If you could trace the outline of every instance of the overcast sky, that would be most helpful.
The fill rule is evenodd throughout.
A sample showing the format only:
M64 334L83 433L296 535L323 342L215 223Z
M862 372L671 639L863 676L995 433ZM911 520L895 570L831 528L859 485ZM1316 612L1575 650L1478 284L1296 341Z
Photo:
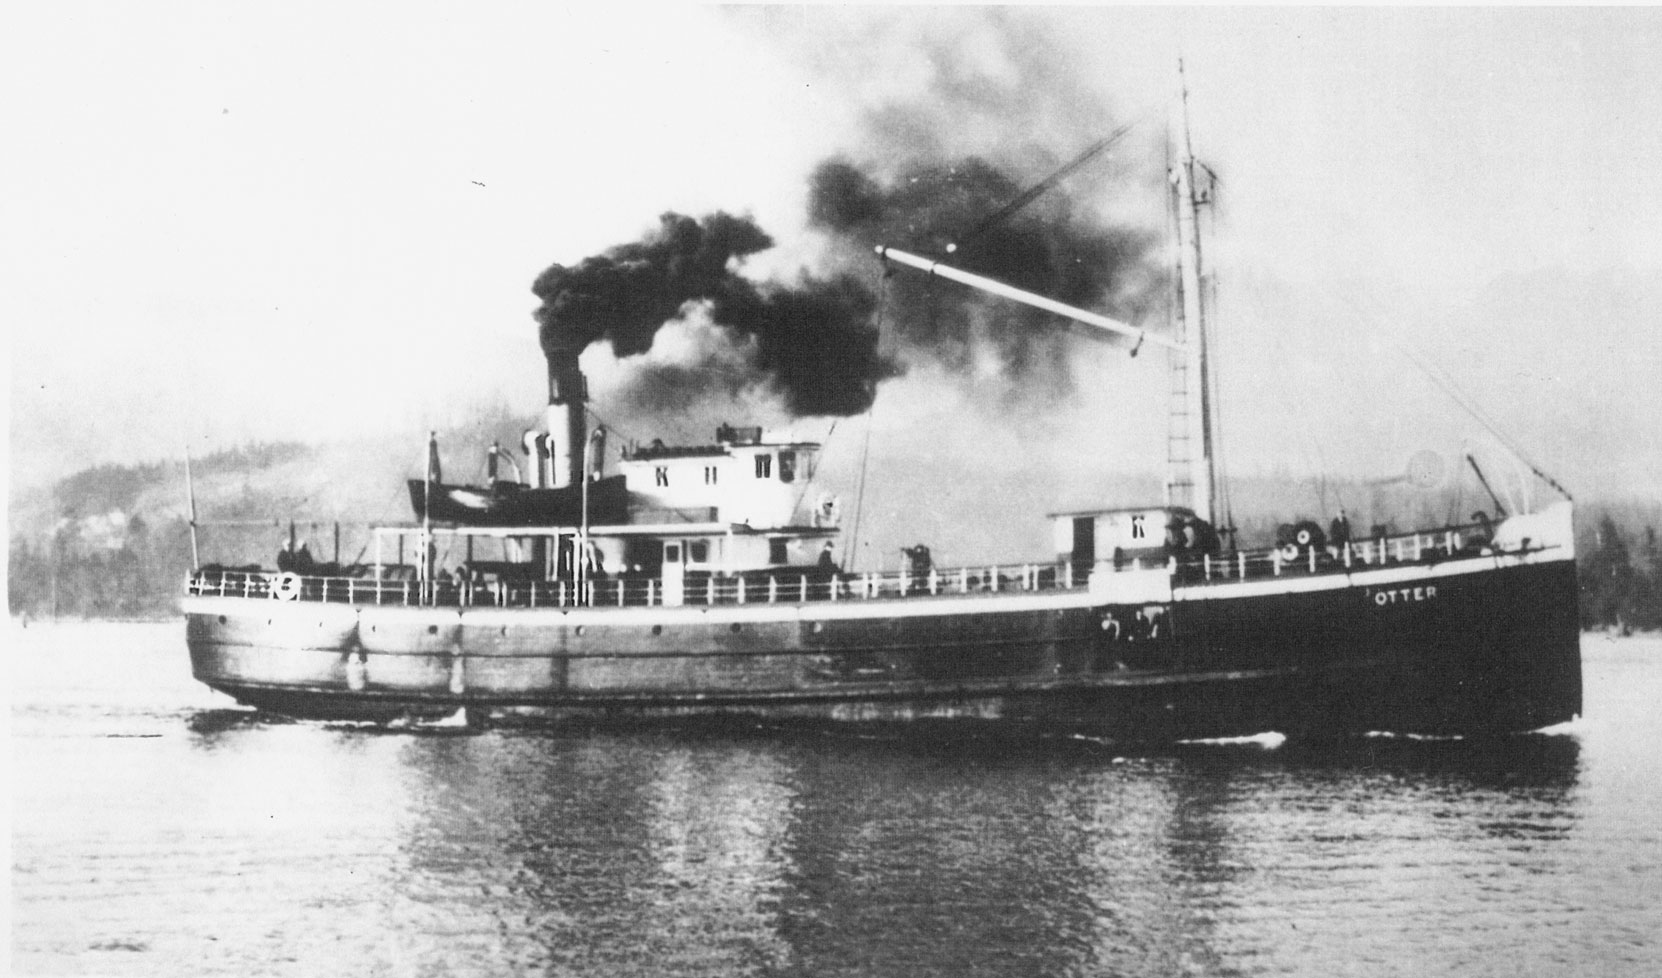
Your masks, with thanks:
M1222 176L1217 268L1245 325L1283 308L1371 310L1370 323L1460 365L1471 391L1546 468L1580 488L1656 494L1662 487L1657 278L1662 268L1662 16L1650 9L1087 9L1033 10L637 7L613 12L543 4L162 4L35 4L12 16L4 53L7 208L2 231L11 354L11 461L19 476L175 454L185 439L203 451L247 440L384 433L401 439L480 404L533 410L544 392L528 284L540 270L636 237L664 211L749 213L781 243L752 271L784 274L815 259L804 221L805 177L819 159L868 149L872 116L888 104L928 105L944 79L1032 100L1035 119L936 118L948 148L974 151L1018 137L1043 142L1062 160L1103 133L1069 130L1068 101L1098 100L1111 118L1165 117L1180 53L1187 63L1197 150ZM1266 411L1283 428L1397 409L1342 402L1353 374L1410 369L1348 333L1311 335L1307 326L1281 337L1285 373L1227 380L1237 407ZM1258 468L1274 465L1277 440L1246 418L1238 457ZM1319 460L1366 471L1356 457L1378 439L1342 436ZM1399 434L1392 460L1415 447Z

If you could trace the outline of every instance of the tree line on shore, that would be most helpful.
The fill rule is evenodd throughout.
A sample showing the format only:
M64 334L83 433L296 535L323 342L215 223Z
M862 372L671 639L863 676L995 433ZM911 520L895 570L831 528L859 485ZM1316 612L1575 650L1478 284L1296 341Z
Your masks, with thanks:
M8 605L12 615L35 619L64 618L122 619L167 617L178 613L179 600L190 565L189 528L182 517L152 528L139 514L129 518L116 546L91 545L67 523L44 541L33 542L15 533L10 540L8 559Z
M1577 556L1581 622L1584 628L1608 628L1622 631L1662 629L1662 543L1655 525L1647 523L1640 530L1624 532L1609 511L1598 514L1589 540L1584 533L1578 533Z

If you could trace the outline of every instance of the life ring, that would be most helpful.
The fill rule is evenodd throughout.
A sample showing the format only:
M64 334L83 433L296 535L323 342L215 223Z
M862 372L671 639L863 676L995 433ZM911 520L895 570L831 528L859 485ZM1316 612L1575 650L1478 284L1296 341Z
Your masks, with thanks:
M1294 540L1298 547L1307 547L1313 544L1315 537L1314 531L1307 527L1300 527L1296 532Z
M1280 556L1284 562L1291 562L1297 560L1299 555L1299 547L1295 544L1290 543L1283 546L1280 550Z
M270 586L270 593L273 599L284 601L292 601L299 598L302 590L302 581L299 575L291 572L284 572L273 579Z

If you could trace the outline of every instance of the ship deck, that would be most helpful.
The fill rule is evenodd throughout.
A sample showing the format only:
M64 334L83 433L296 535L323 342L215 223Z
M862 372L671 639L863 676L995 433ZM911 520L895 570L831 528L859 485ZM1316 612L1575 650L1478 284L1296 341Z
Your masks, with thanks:
M630 575L605 576L583 581L549 581L415 579L410 568L381 567L360 575L326 576L206 567L190 575L187 591L192 596L253 598L362 605L519 608L648 607L668 604L663 579ZM907 570L853 574L816 570L689 575L682 588L679 604L697 606L853 601L937 596L1081 590L1089 586L1090 574L1147 572L1163 566L1132 559L1118 566L1107 563L1085 566L1066 561L932 568L923 574ZM1474 524L1349 542L1339 546L1278 547L1169 557L1163 565L1174 585L1189 587L1349 574L1368 569L1430 565L1457 558L1502 554L1488 542L1487 528ZM1503 552L1512 555L1544 549L1525 544Z

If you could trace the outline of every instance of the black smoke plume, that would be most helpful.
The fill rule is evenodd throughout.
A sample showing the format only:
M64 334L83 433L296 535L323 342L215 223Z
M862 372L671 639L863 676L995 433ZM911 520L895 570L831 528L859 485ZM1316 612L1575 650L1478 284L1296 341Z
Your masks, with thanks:
M879 354L872 291L850 274L823 278L805 277L799 284L755 283L735 271L743 259L771 247L774 241L749 219L718 212L699 220L672 212L662 215L659 227L639 241L618 246L570 267L554 264L537 277L531 289L543 301L536 313L543 350L581 349L598 340L609 341L615 354L623 359L648 352L661 326L701 310L742 354L738 361L711 353L704 367L650 365L631 377L636 399L664 407L688 404L714 389L735 394L761 385L775 392L794 416L858 414L870 405L879 381L897 372L897 366Z

